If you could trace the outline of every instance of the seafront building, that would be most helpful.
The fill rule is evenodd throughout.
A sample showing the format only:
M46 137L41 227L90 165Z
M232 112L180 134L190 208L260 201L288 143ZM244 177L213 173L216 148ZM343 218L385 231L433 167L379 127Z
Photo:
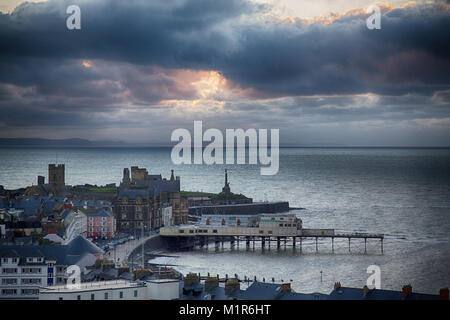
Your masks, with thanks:
M65 284L67 280L66 270L68 266L73 265L79 266L81 271L103 258L103 251L82 236L78 236L71 241L66 245L34 245L30 246L12 245L0 245L0 299L37 299L39 292L38 288L44 286L49 286Z
M87 219L87 237L93 239L109 239L115 236L116 232L116 220L112 213L105 210L95 210L93 211L83 211Z
M65 237L66 242L70 242L73 239L79 236L87 237L87 230L88 220L86 215L80 210L66 209L68 210L63 211L62 216L62 220L65 227L65 234L64 239Z
M114 213L117 220L117 230L125 232L137 232L154 230L160 228L162 224L162 210L169 206L172 208L171 219L171 224L182 224L187 223L188 209L187 200L181 197L180 184L180 180L179 176L175 177L172 169L170 180L163 179L161 175L149 175L146 169L133 166L131 169L131 178L129 168L124 168L122 181L118 189L117 198L113 201Z
M93 282L81 283L79 287L69 287L65 285L42 288L39 292L39 300L170 300L179 299L180 293L180 281L176 279L156 279L154 280L135 281L117 280L98 282Z
M62 214L62 220L65 227L65 240L70 241L79 235L92 239L109 239L115 236L116 232L116 220L112 213L102 209L86 209L82 210L74 208L76 209L67 209Z

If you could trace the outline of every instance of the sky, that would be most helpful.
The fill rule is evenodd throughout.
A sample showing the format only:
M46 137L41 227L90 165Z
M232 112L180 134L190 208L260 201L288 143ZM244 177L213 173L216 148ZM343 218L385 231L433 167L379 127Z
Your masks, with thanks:
M128 0L56 0L24 2L17 0L0 0L0 138L82 138L92 140L109 140L169 146L172 131L179 127L192 130L194 120L202 120L204 128L280 129L280 145L288 146L450 146L450 1L403 1L377 2L362 0ZM77 4L81 11L81 30L67 30L67 6ZM381 29L367 29L366 20L372 13L367 9L375 3L381 10Z

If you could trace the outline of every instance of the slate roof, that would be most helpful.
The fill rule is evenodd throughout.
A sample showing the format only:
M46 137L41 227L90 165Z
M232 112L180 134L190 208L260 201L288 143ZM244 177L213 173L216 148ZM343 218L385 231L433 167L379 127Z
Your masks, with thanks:
M68 249L68 253L75 255L80 255L86 253L96 254L100 254L104 252L102 250L90 241L80 235L71 240L67 245Z
M6 223L5 221L5 228L8 229L17 229L36 228L41 228L42 226L40 221L25 221L11 222L7 221Z
M144 189L121 189L120 187L118 194L118 199L122 199L126 196L129 200L134 201L139 195L143 200L147 200L147 196L153 197L153 189L148 189L150 190Z
M107 207L111 206L111 203L109 201L103 200L72 200L71 202L72 206L75 206L79 208L80 209L84 207L85 206L88 208L98 208Z
M319 293L313 293L307 294L303 293L299 293L291 291L292 292L287 292L282 294L278 299L279 300L327 300L329 296L325 294Z
M75 264L83 258L87 254L98 254L103 252L100 248L96 247L93 243L79 235L66 245L49 245L27 246L10 245L0 246L0 256L9 255L11 251L18 254L19 256L24 258L29 257L43 257L48 260L56 260L56 264L61 265L68 265ZM26 264L25 259L21 259L20 264Z
M282 285L278 284L267 283L257 282L253 282L246 290L241 292L237 297L237 298L245 300L272 300L277 298L282 292Z
M365 296L362 288L356 288L340 287L340 288L333 290L330 294L328 298L330 300L438 300L440 299L439 295L434 295L418 293L412 292L407 295L406 299L403 299L401 291L385 290L381 289L377 289L369 290Z
M180 180L162 180L159 175L154 176L159 178L154 180L150 180L143 181L139 184L134 185L140 188L134 188L120 187L118 190L118 199L122 199L125 195L132 201L136 200L136 197L140 196L144 200L146 200L148 196L153 197L154 191L158 197L161 192L180 192ZM139 180L135 183L140 182Z
M37 197L31 196L32 197L27 197L14 201L10 201L9 205L14 208L24 210L24 215L36 215L38 207L40 209L42 214L47 214L51 212L55 206L64 202L64 198L60 197L56 197L42 196Z
M232 299L247 300L342 300L439 300L441 296L411 292L407 295L406 299L402 299L402 291L384 290L379 289L371 290L364 296L363 289L342 287L333 291L329 294L315 293L298 293L292 290L283 293L282 284L277 284L258 282L253 282L247 289L241 290L237 290L225 295L225 288L220 286L205 292L205 285L197 282L187 287L180 286L180 300L228 300Z
M84 213L89 217L110 217L113 215L105 210L97 210L99 211L91 212L82 212Z
M206 291L203 284L196 283L191 285L187 287L180 286L180 300L230 300L230 297L225 294L225 288L219 286Z

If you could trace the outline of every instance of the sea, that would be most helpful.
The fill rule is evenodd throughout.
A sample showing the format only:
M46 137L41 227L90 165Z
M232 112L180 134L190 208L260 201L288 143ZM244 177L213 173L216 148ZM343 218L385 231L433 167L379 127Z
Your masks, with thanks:
M314 239L304 241L302 249L282 245L280 249L273 245L263 251L259 246L247 250L244 243L233 247L228 243L217 248L213 245L191 251L172 253L172 264L183 273L192 272L223 276L256 277L260 281L290 282L293 289L298 292L310 293L315 292L330 293L335 282L340 282L342 286L363 288L371 274L367 269L374 265L380 268L380 285L382 289L401 290L402 286L410 283L416 292L438 294L440 288L450 287L450 148L280 148L278 175L261 176L259 165L174 165L171 160L171 148L77 148L9 147L0 149L0 184L9 189L18 188L36 184L38 174L47 177L48 163L65 163L66 185L119 183L122 177L123 168L133 166L146 167L150 173L169 178L171 169L180 177L182 191L220 192L224 182L224 168L228 169L231 192L244 194L256 201L288 201L291 207L300 208L292 212L302 219L304 228L333 228L338 232L358 232L381 233L385 235L383 254L379 239L367 240L367 251L364 250L364 240L352 240L349 252L347 239L335 240L333 254L330 239L319 239L317 250Z

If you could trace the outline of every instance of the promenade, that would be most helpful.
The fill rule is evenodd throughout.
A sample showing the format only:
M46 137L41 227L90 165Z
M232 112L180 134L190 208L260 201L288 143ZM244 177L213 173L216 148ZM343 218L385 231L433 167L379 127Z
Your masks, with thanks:
M122 244L116 245L115 249L111 249L106 252L105 255L106 258L115 262L116 266L123 266L127 264L129 255L137 248L150 239L154 237L158 236L158 234L154 234L137 239L128 241Z

